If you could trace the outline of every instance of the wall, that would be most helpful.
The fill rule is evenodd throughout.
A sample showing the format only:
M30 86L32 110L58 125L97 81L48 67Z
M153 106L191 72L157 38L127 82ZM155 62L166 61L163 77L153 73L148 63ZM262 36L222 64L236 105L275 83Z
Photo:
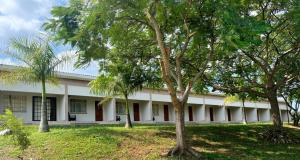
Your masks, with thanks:
M257 122L257 113L256 108L245 108L245 110L246 118L247 122Z
M77 114L77 121L88 122L95 122L95 107L94 101L104 97L104 95L96 95L91 93L88 85L88 81L82 80L61 79L61 84L55 86L47 84L47 91L50 96L55 96L57 99L57 121L68 121L69 101L70 97L76 97L82 99L87 99L87 114ZM139 103L140 107L140 120L144 122L152 122L152 103L159 103L159 116L155 116L155 120L158 121L163 122L164 116L163 104L169 104L169 117L170 121L175 121L175 111L171 103L170 96L166 90L142 90L130 96L130 113L132 120L134 119L132 104L135 103ZM187 106L191 105L193 108L193 122L210 122L208 106L214 106L214 120L217 122L222 122L227 121L227 117L225 107L223 107L225 97L220 95L198 95L192 94L189 98ZM27 122L32 122L32 95L40 95L40 91L41 89L40 84L34 85L29 85L22 83L18 83L12 86L6 85L0 83L0 88L3 93L11 93L25 95L27 96L27 111L23 113L14 113L19 117L23 118ZM258 108L260 120L265 121L270 121L270 115L269 111L270 107L269 103L264 101L258 102L246 101L245 105L247 109L247 114L250 121L257 121L256 114L251 110L254 108ZM103 119L107 122L115 122L116 114L115 102L118 97L112 99L103 105ZM242 116L241 106L241 102L232 102L229 107L233 107L231 114L232 114L232 121L240 121ZM281 110L287 110L285 105L280 99L279 104ZM188 110L188 106L185 109L185 121L189 121ZM282 113L283 119L287 119L286 118Z
M263 122L270 121L270 118L269 113L270 113L269 109L257 109L259 120L259 121Z

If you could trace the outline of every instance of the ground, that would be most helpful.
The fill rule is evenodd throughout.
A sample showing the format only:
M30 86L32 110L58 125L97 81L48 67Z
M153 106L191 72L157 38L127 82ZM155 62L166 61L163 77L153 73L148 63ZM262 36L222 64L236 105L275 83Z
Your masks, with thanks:
M169 149L175 145L175 125L140 125L136 126L132 129L126 129L119 125L72 125L68 126L51 126L51 133L37 133L37 126L25 126L30 134L31 146L23 152L13 145L10 137L0 137L0 159L16 159L20 158L29 159L84 159L172 159L164 156ZM251 124L249 125L235 124L221 125L188 125L186 130L190 145L201 153L205 159L270 159L288 159L286 160L300 159L300 144L282 145L275 145L264 142L257 142L256 137L257 133L263 129L272 125L268 124ZM300 137L300 129L287 127L287 128Z

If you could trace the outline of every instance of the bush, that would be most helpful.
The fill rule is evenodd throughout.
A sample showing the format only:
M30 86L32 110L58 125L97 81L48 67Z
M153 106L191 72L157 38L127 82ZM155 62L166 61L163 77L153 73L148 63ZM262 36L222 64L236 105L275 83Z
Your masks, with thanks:
M23 121L21 119L17 119L13 114L11 110L7 109L6 109L4 114L2 115L0 115L0 129L10 129L12 133L12 138L15 144L19 146L23 150L27 148L30 144L30 142L28 138L28 132L26 132L23 125Z

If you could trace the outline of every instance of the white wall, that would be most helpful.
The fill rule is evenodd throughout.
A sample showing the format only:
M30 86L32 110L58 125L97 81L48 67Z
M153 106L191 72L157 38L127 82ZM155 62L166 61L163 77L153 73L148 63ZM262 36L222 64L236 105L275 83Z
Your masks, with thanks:
M269 109L257 109L259 120L259 121L263 122L270 121L269 111L270 113Z
M242 120L242 108L240 107L225 107L225 118L228 123L228 115L227 111L228 113L227 109L230 109L231 122L241 122Z
M210 109L208 108L212 107L213 109L213 119L214 121L212 122L225 122L226 118L225 120L225 107L223 106L218 106L206 105L205 108L205 120L206 122L210 122L210 111L209 111Z
M205 121L205 105L196 105L194 109L194 113L195 117L194 116L194 121L199 122Z
M281 118L283 122L287 122L288 120L288 114L287 116L288 112L287 110L281 110ZM290 116L290 115L289 114L289 116Z
M175 118L175 112L174 108L170 103L166 103L154 101L152 101L152 104L158 104L159 106L159 114L158 116L154 116L155 120L155 122L165 122L164 119L164 105L168 105L169 117L169 121L167 122L174 122ZM151 119L152 121L152 118Z
M257 122L257 113L256 108L245 108L245 110L246 118L247 122Z
M12 84L6 84L1 81L0 82L0 89L1 91L18 92L41 93L42 89L42 87L41 83L34 84L28 84L21 82L16 83ZM65 93L64 90L64 85L60 84L58 85L54 85L47 83L46 84L46 89L48 94L59 94L63 95Z
M14 115L19 118L22 118L25 123L31 123L32 121L32 94L28 94L26 95L18 93L12 93L15 95L19 95L26 96L26 104L27 104L26 108L26 112L14 112Z
M111 99L106 103L103 105L103 115L104 121L115 121L116 119L116 100L117 99L113 98Z
M69 99L69 111L70 109L70 100L73 99L80 99L87 100L86 113L80 114L76 114L76 121L83 122L88 122L86 123L93 122L95 121L95 101L98 100L98 101L101 99L90 98L92 97L82 97L74 96L70 96Z

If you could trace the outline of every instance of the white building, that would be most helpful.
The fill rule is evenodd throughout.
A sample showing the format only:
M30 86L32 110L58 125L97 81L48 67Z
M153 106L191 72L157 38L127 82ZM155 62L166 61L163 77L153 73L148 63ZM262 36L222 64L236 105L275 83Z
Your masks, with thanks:
M60 83L55 86L46 83L48 112L48 118L51 123L69 123L69 117L76 117L76 123L117 123L125 121L125 111L124 102L118 97L113 98L103 105L98 105L104 96L92 94L88 86L89 81L93 80L96 77L77 74L66 73L58 72ZM241 102L235 102L229 105L224 106L224 95L219 94L197 95L191 94L188 101L188 104L185 110L185 119L187 122L200 123L237 123L242 122L243 111ZM22 118L25 123L37 123L40 119L41 97L41 84L30 85L22 82L15 83L12 85L7 85L0 81L0 112L2 112L6 106L11 105L13 111L16 116ZM145 89L129 97L130 101L130 113L133 122L149 123L162 122L167 122L172 123L175 119L175 112L172 106L170 97L166 90L153 90ZM264 101L260 102L245 102L245 114L247 122L256 122L260 121L264 122L271 121L270 110L270 103ZM279 98L279 104L281 112L282 121L287 121L288 116L285 103ZM14 66L0 65L0 71L10 71Z

